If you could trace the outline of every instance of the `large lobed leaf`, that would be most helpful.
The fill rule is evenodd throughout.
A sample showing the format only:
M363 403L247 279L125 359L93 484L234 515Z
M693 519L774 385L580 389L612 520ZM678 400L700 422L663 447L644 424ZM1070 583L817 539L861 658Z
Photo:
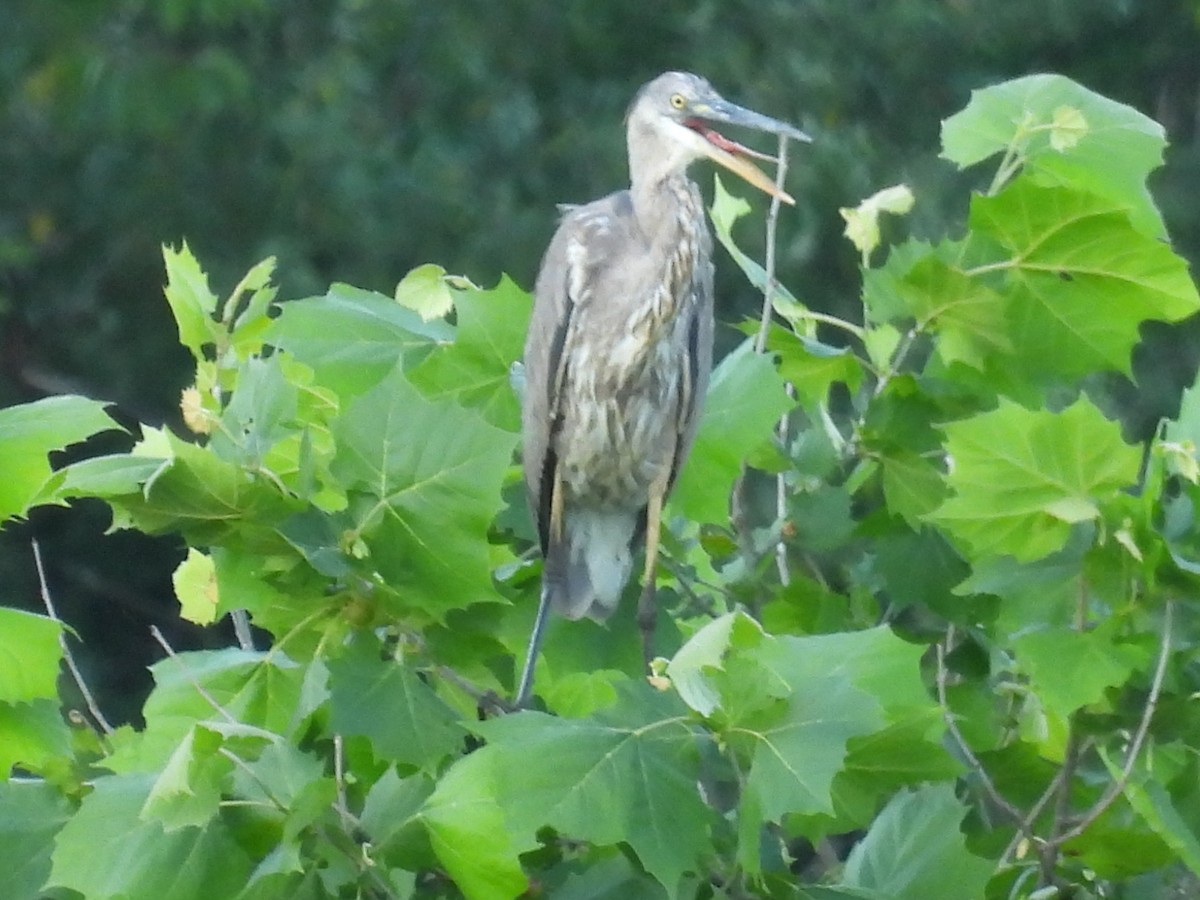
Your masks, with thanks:
M23 515L38 498L52 474L48 454L87 439L94 434L119 427L105 411L105 404L79 396L57 396L0 410L0 509L0 523L14 516Z
M646 869L675 897L682 874L694 868L707 843L713 812L698 795L695 737L682 708L661 697L626 697L619 711L585 720L569 720L531 712L494 719L476 726L489 743L456 764L437 786L423 814L439 857L469 898L512 897L525 888L514 855L536 846L535 832L548 825L568 837L605 845L627 842Z
M521 356L531 305L529 295L506 277L494 290L476 290L456 292L454 301L457 323L453 344L439 344L424 361L409 373L410 381L431 399L451 399L462 405L479 409L486 421L513 433L520 430L520 402L510 383L510 368Z
M494 597L486 536L493 517L502 507L500 488L517 440L516 435L491 425L476 410L424 397L397 368L374 388L353 400L334 427L338 450L331 470L351 493L351 513L377 567L391 588L403 594L405 604L440 619L448 610Z
M1003 249L1007 257L975 269L998 268L1006 271L1008 338L1024 371L1073 379L1097 370L1109 369L1129 373L1131 348L1139 341L1138 325L1148 318L1174 322L1200 310L1200 300L1185 261L1158 239L1135 230L1124 208L1110 199L1068 188L1042 187L1023 177L997 196L974 198L969 221L974 235Z
M728 518L730 492L748 457L772 439L772 427L782 413L795 404L786 394L783 380L770 357L755 353L747 341L726 357L713 372L697 437L672 496L671 509L691 519L703 522L725 522Z
M1118 207L1128 209L1138 230L1152 237L1163 237L1164 231L1160 215L1145 185L1149 172L1161 165L1166 142L1163 127L1133 108L1101 96L1061 75L1033 75L972 92L968 106L942 123L942 156L964 168L1006 151L1030 126L1039 128L1024 140L1024 167L1043 184L1068 184L1107 199ZM1081 117L1063 115L1067 110L1075 110ZM1072 134L1063 133L1069 121Z
M1041 558L1065 546L1073 524L1098 518L1101 503L1136 481L1141 452L1123 442L1119 425L1108 420L1084 398L1060 413L1030 411L1004 399L997 409L944 426L951 466L945 481L955 493L928 517L979 556L1009 554L1024 562Z

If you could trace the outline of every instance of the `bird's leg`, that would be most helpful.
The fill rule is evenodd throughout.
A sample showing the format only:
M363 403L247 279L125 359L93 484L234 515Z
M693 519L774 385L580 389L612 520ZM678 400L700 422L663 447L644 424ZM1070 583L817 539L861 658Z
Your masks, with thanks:
M549 617L550 592L543 580L539 605L528 645L525 662L522 671L517 692L513 704L518 708L524 707L530 698L532 691L535 667L544 635L546 623Z
M642 637L644 662L648 666L654 657L654 638L657 615L655 578L659 543L660 524L666 485L656 482L651 488L646 510L646 527L645 564L643 576L643 587L638 606L637 621Z
M533 691L534 671L544 636L545 628L549 617L551 592L547 583L547 567L562 539L563 517L563 494L561 482L556 473L551 482L551 502L548 543L545 556L541 590L539 604L527 649L525 662L522 670L514 703L517 708L525 707Z

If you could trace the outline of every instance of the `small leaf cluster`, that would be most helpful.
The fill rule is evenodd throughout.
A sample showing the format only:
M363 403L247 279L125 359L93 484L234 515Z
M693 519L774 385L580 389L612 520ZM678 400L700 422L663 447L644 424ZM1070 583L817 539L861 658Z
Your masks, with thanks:
M322 296L278 303L268 259L220 299L187 247L165 250L168 300L196 373L180 400L188 437L142 423L128 450L52 467L51 453L116 425L99 402L66 396L0 411L0 517L87 497L108 503L115 528L181 535L190 549L173 580L184 617L202 625L233 614L256 627L234 648L182 652L164 643L140 729L62 707L56 680L71 638L58 619L0 608L0 852L13 898L282 898L743 897L920 900L1112 895L1136 882L1140 896L1165 897L1200 871L1195 590L1200 569L1200 387L1145 447L1131 446L1110 414L1098 372L1126 372L1143 320L1176 321L1200 310L1200 298L1144 184L1166 143L1157 124L1061 77L1035 76L981 91L943 126L943 156L963 168L999 159L988 189L970 197L965 233L883 247L879 213L903 215L922 199L896 186L845 215L864 268L860 323L815 313L737 245L732 230L748 208L717 184L712 216L718 239L773 308L775 324L716 366L697 442L665 516L656 663L645 677L631 601L608 623L554 621L537 669L538 708L516 711L507 704L537 601L539 567L517 467L522 347L531 300L508 279L488 291L427 265L412 272L391 297L337 284Z

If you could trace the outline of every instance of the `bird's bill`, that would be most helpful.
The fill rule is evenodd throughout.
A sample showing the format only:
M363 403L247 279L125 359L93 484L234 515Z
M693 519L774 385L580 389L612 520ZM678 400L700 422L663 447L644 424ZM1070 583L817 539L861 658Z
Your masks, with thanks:
M685 123L703 137L705 142L702 151L710 158L764 192L792 206L795 200L746 157L754 157L771 161L776 158L752 150L708 127L708 123L723 123L775 134L798 141L811 142L811 138L804 132L784 122L763 115L716 97L692 106L698 118Z

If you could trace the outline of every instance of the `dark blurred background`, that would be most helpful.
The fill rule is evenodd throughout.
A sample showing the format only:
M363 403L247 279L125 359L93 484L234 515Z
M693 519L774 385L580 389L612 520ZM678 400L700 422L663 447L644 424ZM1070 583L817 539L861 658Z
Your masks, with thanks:
M504 271L528 288L555 223L554 203L585 201L624 184L623 113L637 86L666 68L704 73L729 99L801 125L816 141L794 151L788 187L800 202L780 223L781 279L813 307L858 319L857 256L842 237L838 210L893 182L907 181L919 196L914 215L890 233L935 237L963 221L967 189L991 173L961 174L937 157L939 121L966 105L970 90L1033 72L1057 71L1153 117L1166 127L1172 146L1153 186L1178 250L1195 263L1200 254L1200 154L1200 2L1196 0L699 0L557 0L309 0L5 0L0 6L0 407L68 391L114 402L120 416L172 425L191 370L162 296L161 244L186 239L223 294L254 261L276 254L283 298L320 293L335 279L389 293L408 268L431 261L488 286ZM146 629L156 623L183 647L227 639L177 622L168 577L184 552L178 541L123 534L101 537L109 518L100 505L82 504L71 510L42 510L0 532L0 604L40 608L29 537L41 540L54 598L86 642L79 652L107 711L117 720L134 720L148 684L143 666L157 656ZM1190 321L1174 328L1148 326L1132 382L1113 377L1106 387L1133 437L1143 437L1195 375L1200 329ZM726 258L718 256L721 319L733 322L756 301ZM741 242L757 254L762 226L746 224Z

